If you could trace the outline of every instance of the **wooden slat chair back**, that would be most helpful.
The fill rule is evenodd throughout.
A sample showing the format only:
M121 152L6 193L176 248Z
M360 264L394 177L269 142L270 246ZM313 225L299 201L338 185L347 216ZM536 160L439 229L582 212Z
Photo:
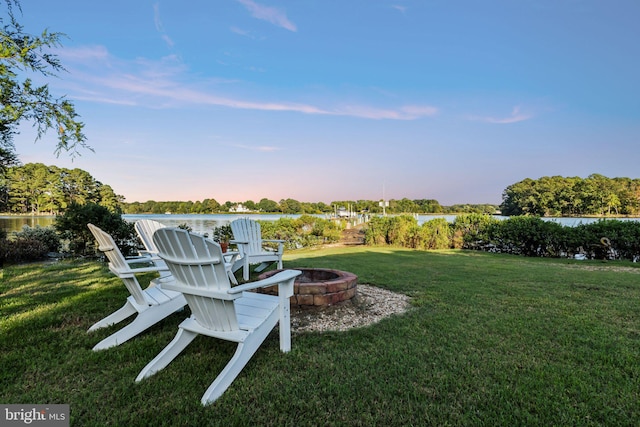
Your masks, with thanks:
M98 243L98 249L103 252L109 262L109 268L111 272L120 278L130 294L123 307L91 326L89 332L118 323L136 313L139 315L131 323L94 346L93 350L102 350L125 342L186 305L186 301L180 293L162 288L161 284L169 282L165 277L161 283L160 278L152 280L147 288L143 290L136 278L136 274L150 272L166 273L168 270L167 265L135 268L130 265L141 260L140 259L128 260L124 257L111 236L93 224L88 224L88 227Z
M175 280L165 288L183 292L193 315L181 323L177 335L139 374L135 381L141 381L167 366L199 334L239 343L233 357L202 397L201 402L206 405L217 399L231 384L274 327L280 322L280 347L283 352L289 351L291 346L289 297L293 294L293 282L300 272L294 270L284 271L265 280L232 287L227 274L219 244L200 235L176 228L166 228L156 231L153 238L160 255L170 269ZM279 296L274 296L248 291L278 284Z
M157 221L146 219L135 221L134 227L139 238L145 249L140 251L140 255L148 257L155 265L166 270L166 271L160 273L160 282L172 280L171 274L163 260L158 257L157 252L157 248L154 243L152 237L156 230L166 227L165 225Z
M229 242L236 244L240 253L239 259L238 259L231 270L236 271L241 268L243 269L243 278L245 281L249 280L250 268L250 264L260 264L254 271L259 272L264 271L270 264L277 263L277 269L282 269L282 257L284 249L284 240L266 239L262 239L261 229L259 222L246 218L242 218L230 222L234 239ZM264 246L264 243L277 243L277 250L272 250Z
M127 261L117 246L111 235L108 234L98 227L92 224L88 224L88 227L98 243L98 248L107 258L110 271L122 279L125 286L137 304L142 305L150 305L145 297L143 291Z
M228 330L237 329L237 325L233 300L242 296L240 294L230 295L226 293L231 287L230 282L224 266L223 256L219 245L214 242L196 234L191 234L175 230L159 234L155 240L162 257L168 265L177 282L181 285L219 293L220 299L199 295L195 293L185 294L188 303L199 323L210 329Z
M156 230L160 229L165 227L165 225L157 221L152 220L148 219L142 219L135 222L134 227L138 236L140 239L145 249L145 253L149 254L151 256L155 256L157 253L157 249L153 241L152 237Z

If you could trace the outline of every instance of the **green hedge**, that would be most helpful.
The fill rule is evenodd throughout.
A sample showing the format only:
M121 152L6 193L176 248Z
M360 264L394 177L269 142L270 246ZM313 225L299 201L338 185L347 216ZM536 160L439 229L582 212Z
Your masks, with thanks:
M258 221L261 225L262 239L276 239L285 240L285 248L290 249L297 249L321 244L332 243L339 241L344 227L342 223L336 223L332 221L309 215L303 215L298 218L292 218L284 217L274 221Z
M581 254L590 259L624 259L637 261L640 257L640 222L634 221L605 220L573 227L565 226L552 221L545 221L538 217L517 216L504 220L499 220L489 215L477 214L459 215L453 223L448 223L441 217L419 224L413 216L373 217L365 230L365 242L369 245L390 245L418 249L436 249L457 248L543 257L572 257L577 254Z

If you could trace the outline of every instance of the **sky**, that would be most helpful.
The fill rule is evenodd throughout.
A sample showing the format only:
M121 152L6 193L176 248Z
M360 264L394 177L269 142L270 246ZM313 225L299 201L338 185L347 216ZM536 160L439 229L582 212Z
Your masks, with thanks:
M505 187L525 179L556 175L586 177L597 172L608 177L640 178L640 0L157 0L65 1L23 0L21 21L26 31L37 35L44 29L67 34L56 53L67 71L47 80L51 93L73 101L93 151L83 150L80 157L55 156L56 132L36 142L32 127L26 124L14 141L21 161L83 169L130 202L216 199L218 203L290 199L306 202L353 200L436 199L443 205L470 203L500 204Z

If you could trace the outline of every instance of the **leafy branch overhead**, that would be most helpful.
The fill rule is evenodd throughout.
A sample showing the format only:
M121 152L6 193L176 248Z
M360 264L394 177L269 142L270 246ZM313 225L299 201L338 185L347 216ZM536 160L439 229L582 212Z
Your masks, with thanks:
M49 77L57 77L57 72L66 71L55 54L49 50L61 47L60 40L66 35L58 32L50 32L45 29L38 37L27 33L16 18L16 12L22 12L19 2L15 0L4 0L5 9L0 15L0 141L0 170L16 162L13 138L17 134L20 123L24 121L32 122L37 131L37 140L42 138L47 131L54 130L57 134L58 141L55 151L57 156L64 150L74 157L79 155L79 148L91 149L87 144L83 130L84 124L80 122L73 103L64 97L55 97L50 92L48 84L38 86L28 75L39 74Z

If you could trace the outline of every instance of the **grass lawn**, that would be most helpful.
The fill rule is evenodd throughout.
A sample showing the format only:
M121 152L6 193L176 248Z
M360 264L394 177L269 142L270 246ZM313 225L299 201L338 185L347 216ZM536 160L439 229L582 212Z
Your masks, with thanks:
M284 267L319 267L343 269L358 274L360 283L372 284L412 296L413 306L406 314L390 317L377 324L344 332L306 332L293 337L291 353L280 354L277 333L272 333L224 395L212 405L202 408L199 398L234 353L234 344L200 336L163 371L137 385L133 378L172 339L187 311L172 315L143 334L118 347L100 352L90 351L93 345L122 326L111 327L88 335L87 327L121 306L127 294L123 284L98 262L69 262L8 266L0 274L0 403L70 403L72 425L274 426L336 425L359 426L457 425L464 426L640 426L640 268L631 263L538 259L462 251L425 252L388 248L348 247L287 252Z

